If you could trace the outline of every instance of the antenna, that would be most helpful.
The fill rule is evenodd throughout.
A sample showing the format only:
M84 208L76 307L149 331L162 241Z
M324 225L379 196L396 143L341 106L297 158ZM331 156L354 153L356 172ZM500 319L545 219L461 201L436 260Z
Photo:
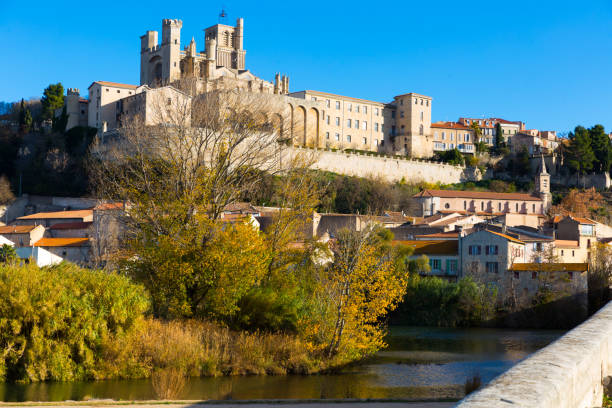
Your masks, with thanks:
M219 23L222 24L227 24L228 19L228 15L225 10L225 6L222 6L221 12L220 13L218 17L219 17Z

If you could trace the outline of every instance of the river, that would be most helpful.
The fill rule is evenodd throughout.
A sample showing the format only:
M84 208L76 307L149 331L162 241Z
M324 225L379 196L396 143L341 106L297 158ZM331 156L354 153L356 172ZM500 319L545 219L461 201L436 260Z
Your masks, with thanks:
M487 329L449 329L395 326L391 328L387 341L390 346L362 364L347 368L337 374L305 376L265 376L202 378L192 378L180 398L194 400L212 399L217 400L265 399L407 398L424 399L463 397L465 381L477 374L484 384L509 368L524 357L545 346L562 335L561 331ZM132 400L155 399L149 379L88 382L21 384L0 384L0 401L46 401L79 400L95 398Z

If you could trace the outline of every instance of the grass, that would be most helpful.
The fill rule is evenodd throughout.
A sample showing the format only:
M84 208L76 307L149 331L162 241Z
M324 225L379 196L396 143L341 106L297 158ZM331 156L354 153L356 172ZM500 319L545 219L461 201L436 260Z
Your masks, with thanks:
M163 321L155 319L146 319L141 322L137 328L127 335L105 344L105 366L100 369L101 378L144 378L154 375L173 377L178 373L169 371L164 374L154 374L162 370L178 370L186 376L254 375L309 374L327 368L323 362L307 352L306 347L299 338L293 335L258 332L236 332L214 323L191 320L179 321ZM170 382L169 378L162 381Z

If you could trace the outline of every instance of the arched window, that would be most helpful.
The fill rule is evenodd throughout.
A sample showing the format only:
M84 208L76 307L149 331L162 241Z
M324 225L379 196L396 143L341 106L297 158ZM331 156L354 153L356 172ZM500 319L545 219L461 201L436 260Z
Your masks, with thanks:
M424 133L424 129L422 123L419 127L419 135L423 135Z
M482 201L481 204L481 211L485 210L484 209L484 201Z
M467 210L467 202L465 199L463 205L464 203L464 210Z
M449 209L450 208L450 204L448 203L446 203L445 206L446 209Z
M517 203L515 205L516 211L518 214L519 210L519 204Z
M225 31L223 34L223 44L227 46L229 46L229 32Z

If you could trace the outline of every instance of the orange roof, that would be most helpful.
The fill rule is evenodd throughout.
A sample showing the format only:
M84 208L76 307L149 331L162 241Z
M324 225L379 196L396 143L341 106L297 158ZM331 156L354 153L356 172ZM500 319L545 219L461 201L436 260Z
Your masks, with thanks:
M135 89L139 86L134 85L118 83L114 82L104 81L94 81L89 87L90 89L92 85L96 83L104 86L115 87L133 89Z
M406 241L393 241L393 245L405 245L414 248L413 255L458 255L458 241L454 240L408 240Z
M93 215L93 210L89 209L90 210L74 210L68 211L46 212L42 212L20 217L16 218L20 220L39 219L60 219L81 218L88 217Z
M501 193L489 191L480 192L476 191L448 190L431 190L427 189L418 193L413 197L427 197L460 198L490 199L495 200L507 200L530 201L543 201L540 197L525 193Z
M28 233L38 226L32 225L18 226L14 225L16 226L0 226L0 234L21 234Z
M89 238L42 238L33 245L39 247L77 247L84 246L89 244Z
M120 210L124 208L124 204L121 202L115 202L111 203L101 203L95 206L93 210Z
M471 128L462 124L455 122L446 121L442 121L438 122L432 123L430 127L434 128L455 129L468 130L472 130Z
M570 214L565 216L561 215L557 215L553 217L553 223L558 223L564 219L567 218L573 219L581 224L591 224L595 226L596 222L588 218L582 217L577 217Z
M489 230L485 230L488 232L497 235L515 243L524 244L524 242L516 238L510 236L506 234L501 233Z
M508 270L517 271L533 271L560 272L570 271L573 272L583 272L588 271L588 263L517 263L512 265L512 267Z
M56 229L60 230L69 229L86 229L90 227L93 223L94 222L69 222L67 223L58 223L51 226L50 229Z
M451 232L445 232L429 234L419 235L415 235L415 237L422 238L447 238L450 240L459 238L458 237L458 232L454 231L449 231Z

